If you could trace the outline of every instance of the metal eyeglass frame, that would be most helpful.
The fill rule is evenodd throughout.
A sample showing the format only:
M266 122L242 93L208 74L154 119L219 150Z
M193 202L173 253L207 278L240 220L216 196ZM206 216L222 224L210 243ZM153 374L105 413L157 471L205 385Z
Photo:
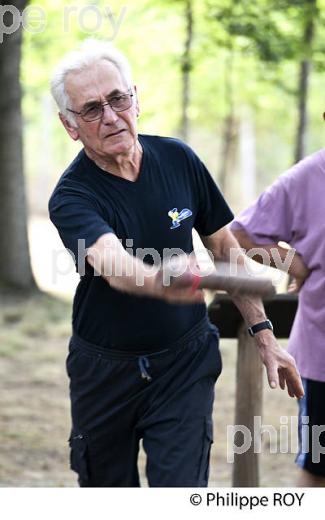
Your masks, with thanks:
M111 109L115 112L122 112L129 109L132 105L132 99L134 95L133 91L132 93L132 88L129 88L126 92L112 97L128 96L130 99L130 103L128 107L118 110L112 106L112 101L108 101L104 103L98 103L98 105L101 105L101 111L99 116L93 119L86 119L84 118L87 112L91 107L88 108L80 112L75 111L71 109L67 108L67 111L79 116L86 122L92 122L100 119L103 117L104 109L105 106L109 105Z

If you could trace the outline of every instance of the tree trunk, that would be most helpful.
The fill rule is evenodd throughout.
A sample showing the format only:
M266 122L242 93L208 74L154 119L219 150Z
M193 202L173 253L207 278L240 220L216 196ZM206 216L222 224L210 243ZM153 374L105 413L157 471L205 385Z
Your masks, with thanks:
M307 99L308 91L309 75L311 67L311 64L309 60L303 60L300 64L299 82L298 103L298 126L297 133L295 154L294 161L295 163L301 160L305 156L306 150L306 139L308 118L307 115Z
M190 74L192 67L192 62L191 51L193 36L193 9L192 0L185 0L186 35L184 51L181 64L182 78L182 110L180 132L180 136L184 141L188 141L189 133L189 118L188 114L190 98Z
M298 127L297 132L295 154L294 161L297 162L303 158L306 154L306 141L308 121L307 107L309 80L312 64L311 58L312 50L312 46L315 30L315 18L317 10L316 0L307 0L307 10L303 41L305 50L305 58L301 61L300 66L298 90Z
M225 196L227 193L228 178L231 172L235 150L234 149L236 134L236 123L234 105L233 80L233 54L231 51L226 59L225 70L225 105L227 112L223 122L223 126L221 138L221 157L218 175L218 184L221 191Z
M0 244L1 253L0 258L0 286L14 288L22 290L28 290L35 287L31 269L27 232L27 216L23 167L22 128L20 73L20 66L22 33L20 28L10 35L4 35L4 40L0 47L0 111L1 115L0 124ZM15 1L15 5L20 12L25 8L27 0ZM4 14L4 24L8 26L12 25L12 16L8 13Z

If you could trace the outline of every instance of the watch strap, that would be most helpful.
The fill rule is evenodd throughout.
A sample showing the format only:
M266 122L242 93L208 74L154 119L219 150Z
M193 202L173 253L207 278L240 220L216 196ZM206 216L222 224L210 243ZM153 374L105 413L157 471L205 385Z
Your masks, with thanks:
M250 335L250 336L254 337L256 333L260 332L261 330L268 329L272 331L273 331L273 327L272 322L268 319L266 320L258 323L248 328L248 332Z

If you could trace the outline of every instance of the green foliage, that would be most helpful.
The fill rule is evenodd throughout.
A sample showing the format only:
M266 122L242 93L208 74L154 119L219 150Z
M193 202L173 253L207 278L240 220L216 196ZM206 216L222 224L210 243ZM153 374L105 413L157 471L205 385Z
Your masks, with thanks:
M268 62L278 62L283 59L295 59L303 52L302 36L306 20L311 16L317 17L317 8L311 1L259 0L253 2L246 0L239 2L232 0L224 0L222 1L208 1L209 16L216 20L223 30L219 43L232 48L236 45L244 51L255 52L259 59Z
M194 38L191 53L191 98L189 110L192 143L215 173L218 168L219 144L223 120L229 109L229 81L233 86L233 101L236 114L240 114L243 107L250 107L257 133L258 168L265 182L285 168L291 161L297 117L295 103L297 88L297 66L306 51L302 44L305 25L312 1L298 0L192 0L194 15ZM46 11L46 29L38 34L24 31L22 82L24 91L25 145L28 176L38 178L44 169L41 156L44 151L45 130L49 133L51 162L45 166L52 184L75 154L80 145L69 140L56 116L56 109L52 103L50 117L44 111L44 104L49 91L49 79L54 66L66 51L74 49L83 38L92 36L110 40L126 53L132 64L141 106L140 132L175 135L181 115L181 68L185 37L185 8L188 0L138 0L124 4L117 0L79 1L68 17L64 0L33 0L32 4L39 5ZM322 110L323 100L321 71L324 67L325 36L324 32L325 0L319 0L317 4L316 31L312 56L314 67L311 85L312 91L310 102L311 124L309 149L313 150L320 144L321 126L319 115ZM102 14L101 26L95 31L91 30L95 25L89 5ZM108 7L116 25L105 11Z

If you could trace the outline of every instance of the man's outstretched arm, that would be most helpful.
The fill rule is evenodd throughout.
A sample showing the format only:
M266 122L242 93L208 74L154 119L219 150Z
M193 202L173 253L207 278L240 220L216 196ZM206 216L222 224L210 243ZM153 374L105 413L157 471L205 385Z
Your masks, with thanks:
M271 388L275 388L279 385L284 390L286 385L288 393L291 397L301 398L304 394L302 383L293 357L280 347L272 331L265 329L255 334L254 338L262 360L266 368L268 381ZM237 264L240 270L246 265L246 259L236 239L226 227L209 236L200 236L204 245L212 254L215 261L230 262L232 248L234 253L231 258L236 258ZM266 320L265 310L261 298L251 295L245 295L237 293L230 294L233 301L241 313L248 327Z
M177 277L173 283L163 283L162 274L165 266L163 264L159 267L149 265L126 251L117 237L114 233L108 233L101 236L87 251L87 261L92 265L96 272L100 274L111 287L119 291L138 296L147 296L164 300L168 303L183 304L187 304L204 303L204 296L202 290L193 290L192 276L190 268L185 268L182 276ZM188 258L184 253L183 258L186 263Z

